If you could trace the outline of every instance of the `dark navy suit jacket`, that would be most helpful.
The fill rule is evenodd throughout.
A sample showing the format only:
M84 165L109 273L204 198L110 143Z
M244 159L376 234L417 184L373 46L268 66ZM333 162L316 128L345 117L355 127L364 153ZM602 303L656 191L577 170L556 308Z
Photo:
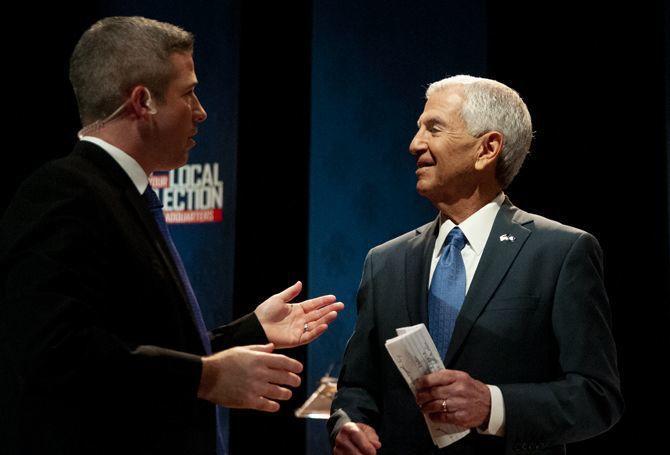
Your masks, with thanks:
M6 383L0 392L3 399L3 442L13 448L2 453L79 454L213 454L215 450L215 406L196 397L202 367L200 357L204 352L176 266L149 210L128 176L108 154L94 144L80 141L71 155L44 166L22 185L0 224L0 278L1 370ZM253 314L211 333L214 352L236 344L267 342L261 326Z
M382 443L381 453L407 454L440 453L563 453L566 443L582 440L604 432L619 419L623 408L611 323L610 309L603 282L602 252L596 239L586 232L519 210L506 199L497 216L455 326L453 337L444 361L446 368L464 371L482 382L498 386L502 391L505 407L506 434L504 438L480 435L474 431L464 439L439 451L433 445L419 409L410 391L384 347L385 340L396 336L395 328L424 323L428 327L427 288L431 257L438 229L437 220L372 249L367 256L358 295L358 318L355 330L346 348L329 426L332 441L342 425L348 421L368 423L376 429ZM504 234L514 237L514 241L499 239Z

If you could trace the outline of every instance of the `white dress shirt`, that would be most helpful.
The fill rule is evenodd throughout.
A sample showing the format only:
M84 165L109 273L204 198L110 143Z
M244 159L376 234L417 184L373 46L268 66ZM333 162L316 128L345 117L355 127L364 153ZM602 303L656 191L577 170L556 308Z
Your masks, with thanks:
M119 148L99 138L90 136L83 136L80 141L87 141L96 144L109 154L114 159L130 178L140 194L143 194L149 184L148 178L143 169L135 159Z
M466 274L466 296L493 225L496 216L506 196L501 192L491 201L458 225L465 236L467 241L461 252ZM504 436L504 425L505 421L504 404L502 393L498 387L493 385L487 385L491 395L491 409L488 427L484 429L478 427L478 432L489 435ZM450 219L441 219L438 236L436 240L431 262L431 267L428 285L429 289L436 266L439 261L447 235L456 225Z

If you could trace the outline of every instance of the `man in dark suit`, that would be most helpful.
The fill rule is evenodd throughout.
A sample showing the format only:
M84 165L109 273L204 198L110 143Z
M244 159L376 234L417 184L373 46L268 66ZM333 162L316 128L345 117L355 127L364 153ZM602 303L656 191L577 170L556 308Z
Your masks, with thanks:
M610 310L603 282L602 252L595 238L588 233L515 208L502 191L516 175L527 154L533 134L529 112L516 92L495 81L460 75L431 84L426 93L427 101L409 150L416 160L417 190L440 211L435 221L372 249L367 256L358 295L358 321L346 349L329 426L335 454L507 453L564 453L566 443L583 440L608 430L619 418L623 408L611 324ZM417 379L415 397L385 349L385 341L396 336L396 328L425 323L447 368ZM446 422L470 431L466 436L439 450L430 437L424 416L437 422Z
M271 351L307 343L321 334L343 306L330 295L295 304L288 303L302 290L300 282L260 304L254 312L231 324L208 333L184 268L168 232L159 202L147 179L156 170L172 170L186 163L198 126L207 116L195 93L196 78L192 56L193 36L176 26L138 17L111 17L97 22L82 36L72 56L70 74L84 127L73 154L42 167L21 186L0 224L1 287L0 320L2 370L10 384L0 392L9 404L1 411L13 425L3 431L2 453L113 454L223 454L223 443L217 431L216 405L274 412L300 382L301 363Z

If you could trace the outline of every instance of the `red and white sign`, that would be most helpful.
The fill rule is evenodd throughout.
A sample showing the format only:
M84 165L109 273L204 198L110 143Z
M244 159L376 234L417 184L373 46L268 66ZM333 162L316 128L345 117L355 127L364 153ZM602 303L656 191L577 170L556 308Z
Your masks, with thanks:
M219 163L195 163L186 165L168 173L155 173L150 178L151 185L157 192L164 206L163 208L167 223L171 224L216 223L223 221L223 181L219 179Z

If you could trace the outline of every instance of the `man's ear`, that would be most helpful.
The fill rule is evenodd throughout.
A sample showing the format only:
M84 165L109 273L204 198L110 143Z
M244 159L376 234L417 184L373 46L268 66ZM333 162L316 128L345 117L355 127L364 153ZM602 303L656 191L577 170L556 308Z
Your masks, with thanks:
M143 118L145 119L150 115L156 114L156 111L149 91L145 86L138 85L132 89L129 100L129 108L132 112L132 114L138 118Z
M504 138L503 134L497 131L491 131L480 136L480 147L475 166L476 170L482 170L489 166L494 165L502 149L504 142Z

